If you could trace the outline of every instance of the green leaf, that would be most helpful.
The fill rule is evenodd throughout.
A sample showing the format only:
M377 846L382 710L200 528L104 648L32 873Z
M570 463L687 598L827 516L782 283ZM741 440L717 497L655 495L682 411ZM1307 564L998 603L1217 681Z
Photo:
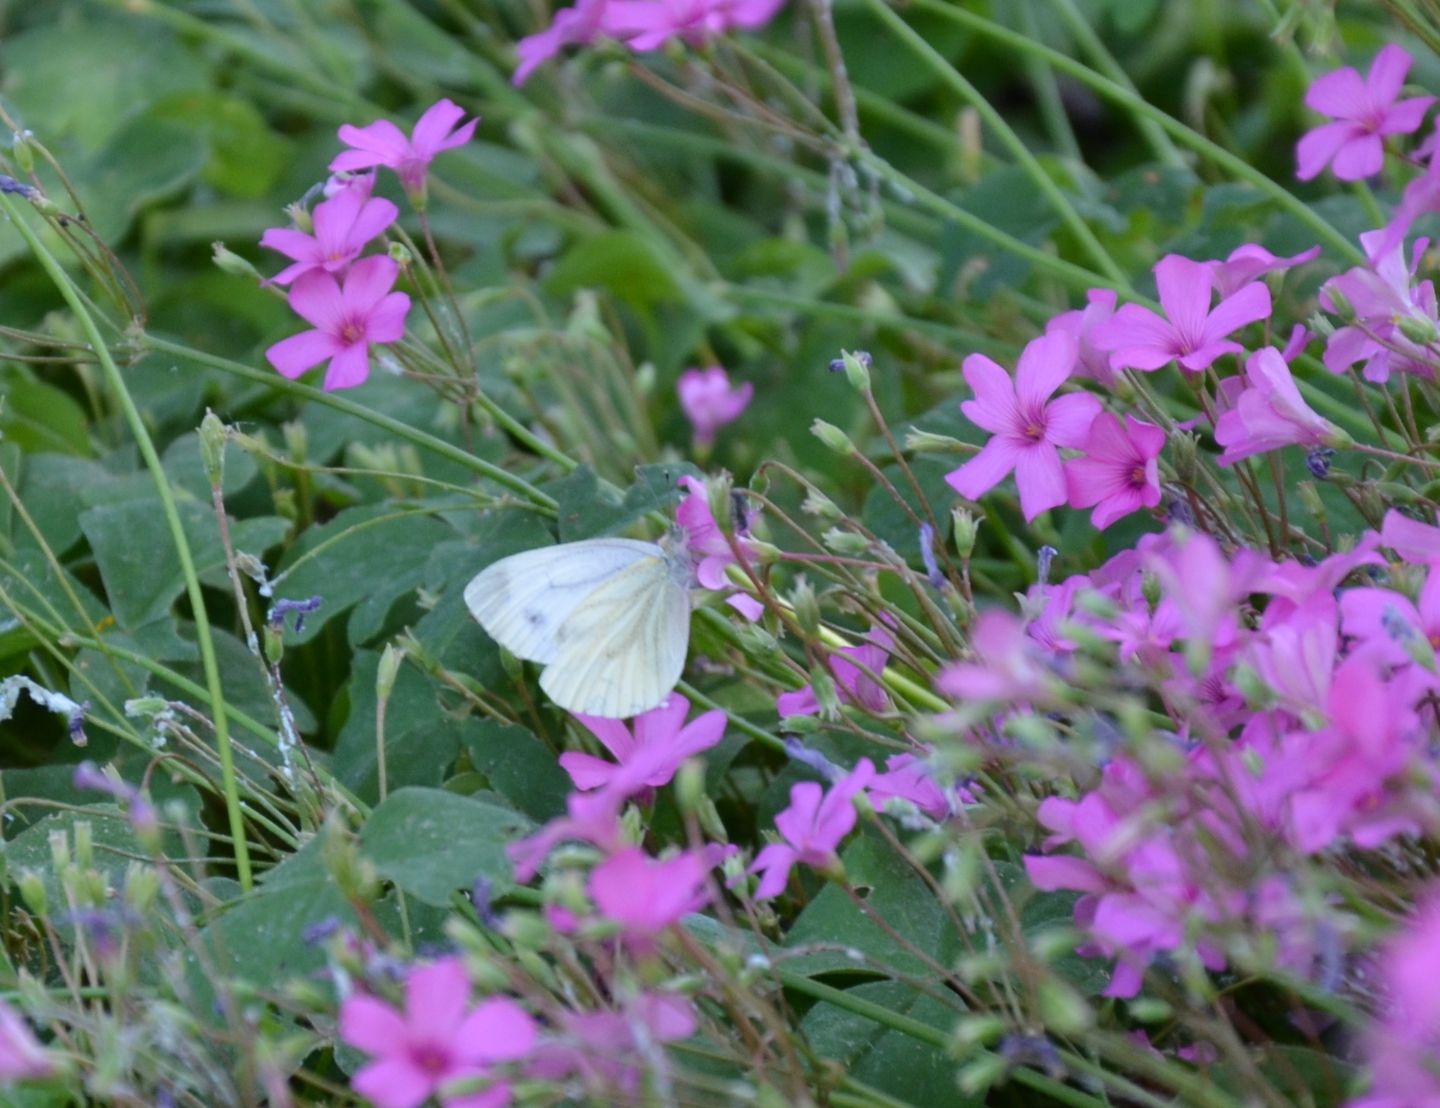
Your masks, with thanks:
M564 812L566 796L570 790L570 780L557 761L555 754L533 733L525 728L486 719L468 719L461 733L461 740L472 764L484 774L493 789L529 817L542 822Z
M276 578L276 598L302 599L319 595L322 607L306 619L303 632L287 632L287 642L293 645L313 639L327 623L362 601L389 604L420 585L432 548L454 535L451 528L432 516L386 503L346 509L325 525L309 528L287 553Z
M19 370L7 370L0 382L4 397L0 413L0 434L29 452L53 452L86 456L93 454L89 438L87 417L84 408L64 391Z
M668 513L684 494L677 481L684 474L704 479L701 471L691 463L669 463L639 466L636 470L636 481L623 493L607 482L602 483L589 466L582 465L565 477L549 485L546 489L557 499L560 540L566 542L619 533L652 511Z
M199 176L206 160L204 141L190 128L146 116L132 121L115 134L108 145L75 168L76 183L86 200L86 212L94 232L111 242L121 238L139 213L158 200L173 196Z
M513 871L504 850L505 844L522 836L532 825L515 811L489 802L436 789L406 788L393 793L373 812L360 833L361 852L374 863L380 875L423 902L440 907L448 906L453 890L469 890L478 878L485 877L497 892L509 888Z
M888 844L867 829L840 854L850 883L873 911L912 946L942 965L949 965L960 949L960 937L925 881L907 867ZM786 967L807 976L838 969L854 971L864 968L842 951L856 949L886 968L924 976L934 976L934 966L909 951L857 908L841 889L827 884L794 920L783 945L796 955L786 959ZM834 947L807 951L808 947Z
M583 289L603 289L642 310L664 301L681 300L681 291L671 272L671 266L657 254L645 238L631 231L614 230L599 233L583 240L563 256L543 282L545 290L555 297L568 297Z
M136 838L126 815L113 804L98 804L71 810L54 812L39 819L13 838L3 841L3 853L8 879L14 883L24 872L33 872L39 875L45 889L49 911L54 914L64 913L68 904L60 878L54 867L50 839L51 834L62 834L73 847L76 824L88 824L93 845L93 866L114 889L123 887L125 870L133 857L149 857Z
M800 1025L811 1047L822 1057L839 1062L847 1074L865 1084L914 1105L953 1105L957 1108L985 1104L985 1093L964 1097L955 1086L955 1063L940 1049L853 1012L821 1001L808 1010ZM846 992L945 1033L961 1015L957 1005L948 1005L898 981L861 983Z
M271 130L259 110L246 100L222 92L196 90L170 96L159 102L150 114L155 119L182 124L194 131L206 144L209 155L202 174L206 183L229 195L244 198L261 198L277 183L290 158L290 143Z

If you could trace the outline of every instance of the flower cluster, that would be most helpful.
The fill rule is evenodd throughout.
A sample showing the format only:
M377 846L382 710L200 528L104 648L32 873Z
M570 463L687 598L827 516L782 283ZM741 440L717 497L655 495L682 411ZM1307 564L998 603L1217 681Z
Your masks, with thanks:
M300 226L268 229L260 243L293 261L270 280L277 285L290 285L289 306L313 328L278 342L265 351L268 361L283 375L294 379L322 362L327 363L322 386L329 391L363 384L370 372L370 346L401 340L411 300L406 293L393 291L399 275L398 263L387 255L360 256L365 247L392 226L400 214L392 201L372 195L376 166L393 169L416 208L422 208L429 164L438 152L468 142L478 122L473 119L457 128L464 111L448 100L442 100L423 113L410 139L384 119L364 128L342 125L338 136L352 148L336 157L329 168L335 173L326 189L327 197L310 212L295 210Z
M522 85L538 67L571 45L589 45L602 38L616 39L638 53L657 50L675 38L693 46L735 29L754 29L769 23L784 5L785 0L582 0L573 7L558 11L550 27L517 43L520 62L513 76L513 84Z

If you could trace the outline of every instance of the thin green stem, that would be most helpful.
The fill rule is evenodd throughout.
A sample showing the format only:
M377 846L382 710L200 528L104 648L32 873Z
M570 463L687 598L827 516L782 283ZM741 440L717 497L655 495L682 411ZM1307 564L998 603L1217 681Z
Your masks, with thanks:
M226 705L205 602L191 552L163 466L144 421L97 324L67 273L30 225L28 217L8 195L0 194L0 206L69 306L89 343L119 404L152 479L180 566L191 608L207 688L211 702L211 715L221 767L222 785L233 844L237 875L243 890L251 889L253 880L229 732Z
M552 514L557 506L554 499L514 474L479 458L450 443L412 427L405 423L342 397L230 360L148 334L143 341L150 350L165 353L211 367L252 382L266 385L292 396L324 405L384 429L397 437L458 464L521 495L539 509Z
M1088 226L1068 198L1060 189L1025 144L988 100L925 39L889 7L885 0L866 0L867 6L920 59L945 83L976 110L987 125L1043 194L1100 271L1120 289L1128 289L1128 281L1123 271Z

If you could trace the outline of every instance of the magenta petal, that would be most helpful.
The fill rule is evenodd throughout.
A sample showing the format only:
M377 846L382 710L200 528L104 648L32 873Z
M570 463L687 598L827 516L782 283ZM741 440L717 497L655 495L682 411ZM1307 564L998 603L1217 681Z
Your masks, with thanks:
M270 284L281 286L287 285L307 273L317 268L317 264L309 261L296 261L279 272L269 279Z
M1347 120L1323 125L1308 132L1300 138L1296 148L1297 178L1302 181L1308 181L1319 175L1340 149L1349 140L1357 128Z
M377 197L369 200L362 206L348 232L348 240L350 245L357 250L376 237L392 225L398 217L398 207L386 198Z
M265 231L260 240L260 246L275 250L296 261L317 261L321 258L317 240L313 237L292 228L270 228Z
M1399 134L1407 134L1419 129L1430 106L1435 103L1435 97L1424 96L1407 99L1396 103L1387 110L1384 122L1378 132L1384 135Z
M1141 491L1130 486L1100 501L1092 515L1091 523L1098 530L1104 530L1115 521L1140 509L1145 504Z
M1015 471L1022 513L1028 523L1044 511L1062 504L1066 501L1066 485L1062 465L1056 448L1045 441L1018 452Z
M1027 412L1042 407L1072 372L1078 355L1078 348L1074 335L1059 330L1031 341L1021 354L1015 375L1015 395L1021 410Z
M288 297L288 302L292 310L317 328L333 335L338 335L344 326L346 305L339 285L333 276L321 270L313 270L297 279Z
M372 996L356 993L345 999L340 1008L338 1026L339 1037L346 1043L372 1055L382 1055L394 1050L396 1044L402 1042L406 1033L406 1023L394 1008Z
M796 851L787 845L773 842L761 850L750 868L751 873L764 872L755 893L756 899L768 899L778 895L784 890L790 871L796 860Z
M344 300L347 311L366 316L392 289L398 274L398 264L386 255L372 255L356 262L351 266L344 279Z
M342 348L338 340L332 336L317 330L310 330L280 341L267 349L266 358L278 372L291 379L298 377L321 362L336 355Z
M1365 83L1371 103L1375 105L1389 105L1398 96L1413 61L1412 56L1400 46L1392 43L1387 45L1378 52L1367 74Z
M410 152L410 142L399 128L387 120L379 120L361 129L351 125L342 125L338 131L338 137L344 143L358 150L379 155L379 164L391 164L407 157ZM338 166L339 157L329 166L333 171L346 167Z
M1351 118L1352 113L1362 108L1369 98L1365 83L1354 68L1346 67L1321 75L1311 84L1304 97L1305 104L1313 110L1333 118Z
M576 713L574 717L620 762L627 762L634 755L636 744L629 729L621 720L605 717L599 717Z
M410 143L416 155L427 161L441 148L441 144L464 115L464 110L448 99L442 99L425 111L414 126Z
M494 998L484 1002L468 1015L456 1033L454 1041L467 1059L488 1062L502 1062L520 1058L528 1054L534 1044L537 1033L535 1023L525 1011L512 1001L502 998Z
M459 959L451 957L414 968L407 975L405 983L405 1003L406 1017L412 1032L444 1040L452 1036L462 1020L469 1001L471 986L467 973Z
M326 392L360 385L367 379L369 371L368 344L361 342L343 348L335 354L325 375L322 386Z
M1209 313L1213 279L1209 266L1179 255L1165 256L1154 268L1160 302L1168 319L1182 336L1193 340L1202 333Z
M1009 374L1000 366L984 355L972 354L963 362L963 374L975 395L975 399L961 404L962 412L976 425L993 433L1014 430L1019 422L1013 384Z
M1095 418L1101 413L1102 407L1098 398L1087 392L1074 392L1056 399L1045 410L1045 439L1058 446L1079 449L1084 447Z
M977 500L1007 476L1014 469L1017 458L1021 451L1014 441L1002 435L995 435L975 457L956 470L946 475L946 481L961 495L971 500Z
M1382 139L1376 134L1359 134L1341 146L1334 157L1331 168L1337 178L1346 181L1357 181L1373 176L1383 168L1384 152Z
M439 144L438 150L442 151L459 147L464 145L471 141L479 121L478 117L472 119L457 129Z
M429 1076L408 1061L400 1058L385 1058L357 1070L351 1080L353 1090L383 1108L416 1108L431 1094L433 1083Z
M389 164L387 158L379 153L357 150L351 150L340 153L329 164L328 169L333 172L349 172L368 169Z
M397 341L404 335L406 317L411 304L410 298L406 293L396 292L386 296L369 313L366 319L366 335L369 341L377 343L389 343Z
M576 788L582 790L590 790L604 786L615 775L617 768L616 764L582 752L571 751L560 755L558 760L560 765L571 778Z
M1160 316L1138 305L1128 304L1123 306L1109 319L1092 330L1091 342L1097 349L1112 351L1111 366L1115 368L1158 369L1174 359L1179 344L1176 329Z
M1037 889L1043 891L1054 891L1065 890L1098 893L1106 891L1108 884L1092 863L1080 858L1068 856L1039 856L1025 855L1023 861L1030 883Z
M1257 282L1246 286L1222 301L1209 316L1201 332L1201 345L1224 338L1245 325L1268 317L1272 309L1272 302L1268 287L1264 283Z

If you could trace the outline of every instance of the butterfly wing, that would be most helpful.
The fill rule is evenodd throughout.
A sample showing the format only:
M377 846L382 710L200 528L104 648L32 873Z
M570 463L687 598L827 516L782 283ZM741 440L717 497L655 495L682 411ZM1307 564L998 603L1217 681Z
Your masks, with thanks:
M569 711L610 718L626 718L654 708L671 692L682 674L687 652L690 620L689 592L684 579L658 547L656 557L630 565L594 590L561 626L556 636L558 654L541 675L540 686L556 704Z
M544 664L553 663L561 653L556 634L587 597L635 564L663 557L661 549L654 544L621 538L596 538L525 551L499 560L477 574L465 587L464 598L469 610L489 635L516 656Z

